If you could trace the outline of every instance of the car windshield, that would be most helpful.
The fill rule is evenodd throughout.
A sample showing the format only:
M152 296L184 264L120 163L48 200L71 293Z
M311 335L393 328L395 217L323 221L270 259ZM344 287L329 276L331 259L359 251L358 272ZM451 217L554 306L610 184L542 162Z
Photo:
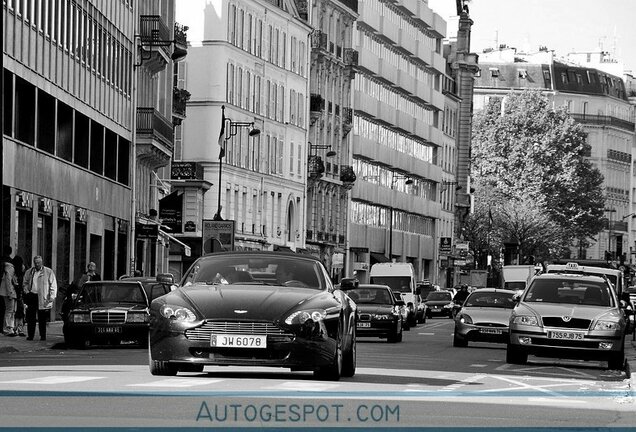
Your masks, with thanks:
M446 301L446 300L450 301L451 299L451 294L448 292L438 291L440 292L433 292L429 293L425 300L429 301L431 300L434 301Z
M527 291L524 297L524 301L529 302L561 303L568 304L598 306L610 307L614 305L614 301L610 291L610 287L606 284L601 282L588 281L549 279L535 279Z
M284 255L266 254L225 254L227 255L209 256L197 261L185 276L181 285L185 286L196 283L205 283L211 285L262 285L266 286L275 285L325 290L328 285L324 272L319 262L310 259L289 257Z
M395 301L391 292L385 288L358 288L347 291L347 295L355 302L358 304L374 304L393 305Z
M85 284L76 299L76 305L104 304L107 303L129 303L147 305L146 297L142 288L137 284Z
M516 303L513 299L514 293L494 292L483 292L475 291L469 295L464 304L465 307L477 307L500 308L504 308L513 309Z
M376 284L387 285L395 292L411 293L411 278L408 276L371 276L371 283Z

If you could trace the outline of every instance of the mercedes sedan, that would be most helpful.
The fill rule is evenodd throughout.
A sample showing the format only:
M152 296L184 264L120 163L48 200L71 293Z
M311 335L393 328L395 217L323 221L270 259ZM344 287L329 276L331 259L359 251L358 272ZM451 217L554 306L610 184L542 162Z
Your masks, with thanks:
M202 371L205 365L268 366L310 371L322 379L338 380L342 376L354 376L356 364L356 305L344 292L334 287L324 266L319 260L309 255L280 252L259 252L223 252L210 254L196 260L185 274L179 288L154 300L150 308L149 368L152 375L174 375L181 371Z

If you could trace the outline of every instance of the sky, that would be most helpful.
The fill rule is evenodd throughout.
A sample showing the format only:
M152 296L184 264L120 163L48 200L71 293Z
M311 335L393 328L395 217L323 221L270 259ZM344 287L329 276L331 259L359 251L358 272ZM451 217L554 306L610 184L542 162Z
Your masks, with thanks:
M636 0L470 0L468 4L470 17L474 22L471 35L471 51L479 54L485 48L503 44L522 50L534 52L541 46L545 46L560 56L564 56L569 52L593 51L601 46L603 50L614 54L614 58L623 62L626 70L630 70L636 74ZM429 7L447 21L450 16L456 15L455 0L429 0Z
M506 44L519 50L536 51L539 46L545 46L560 56L565 56L568 52L594 51L601 45L604 50L613 53L616 59L623 62L626 68L636 75L636 0L469 0L470 18L475 22L472 29L471 50L479 54L483 49L501 44ZM219 3L225 0L177 0L176 18L179 23L191 27L188 31L188 40L195 45L201 41L203 32L203 7L207 1ZM448 22L450 17L456 14L454 0L429 0L429 6Z

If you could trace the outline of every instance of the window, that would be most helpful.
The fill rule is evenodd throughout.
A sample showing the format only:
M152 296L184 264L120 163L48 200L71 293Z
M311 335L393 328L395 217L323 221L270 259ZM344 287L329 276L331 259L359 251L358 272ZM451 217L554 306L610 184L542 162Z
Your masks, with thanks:
M499 77L499 69L497 68L489 68L492 79L493 78Z
M527 70L525 69L519 69L518 72L518 77L522 79L526 79L527 77Z

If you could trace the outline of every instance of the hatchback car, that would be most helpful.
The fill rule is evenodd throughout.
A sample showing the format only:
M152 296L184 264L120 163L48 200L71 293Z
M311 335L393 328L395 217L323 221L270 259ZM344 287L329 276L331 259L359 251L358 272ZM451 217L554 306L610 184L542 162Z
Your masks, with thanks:
M356 366L356 305L343 291L335 288L324 265L313 256L283 252L254 251L250 252L222 252L209 254L196 260L188 270L177 289L154 300L150 307L149 370L154 375L174 375L181 371L202 371L205 365L240 366L267 366L312 371L319 378L337 380L342 376L354 376Z
M353 288L345 291L350 298L356 303L357 309L357 337L364 336L386 338L389 343L401 342L403 337L402 328L403 320L402 311L389 286L383 285L361 284Z
M455 318L455 327L453 341L453 345L457 347L466 347L469 341L494 342L507 343L509 336L509 321L512 310L516 303L513 298L516 291L491 288L483 288L472 292L466 299Z
M511 314L509 325L510 335L506 357L508 363L525 364L529 354L548 357L607 360L610 369L622 369L625 360L624 345L624 337L626 330L625 303L620 303L608 280L599 276L558 273L549 273L536 276L520 297L519 302Z
M453 317L452 312L452 294L448 291L444 290L442 291L438 291L430 292L426 298L425 302L426 304L426 314L428 318L438 315L445 316L451 318Z
M146 346L148 339L149 313L148 308L148 298L142 284L137 281L97 281L95 282L86 282L81 288L73 302L67 319L63 326L63 332L66 345L72 347L84 347L94 344L101 344L105 343L118 344L124 341L131 341Z

